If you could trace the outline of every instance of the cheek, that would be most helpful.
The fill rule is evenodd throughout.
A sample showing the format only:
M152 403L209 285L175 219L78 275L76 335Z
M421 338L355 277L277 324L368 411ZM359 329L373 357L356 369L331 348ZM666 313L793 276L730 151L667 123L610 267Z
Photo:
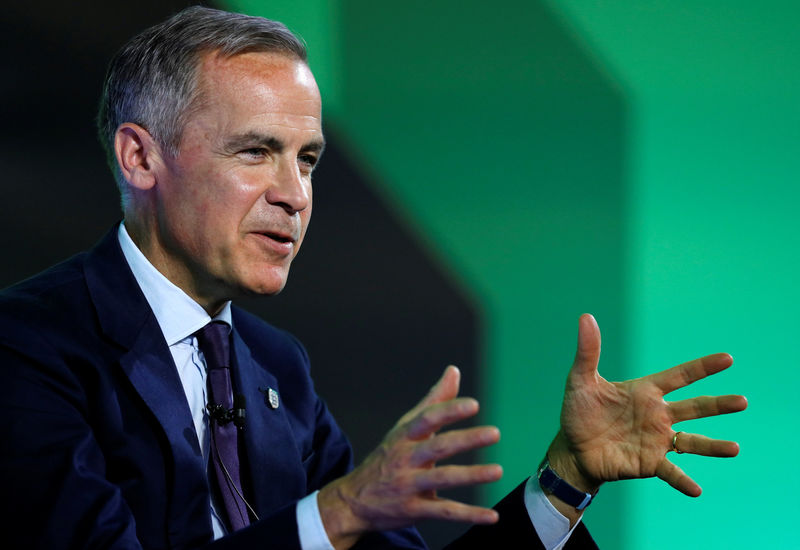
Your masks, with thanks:
M220 201L218 185L214 183L220 181L218 176L205 165L198 163L197 169L192 171L186 170L182 171L179 176L169 181L164 192L164 202L170 212L178 213L183 218L205 219L213 213L214 208Z
M292 259L296 257L302 245L309 224L311 212L310 205L309 207L300 213L301 225L301 230L300 237L295 247Z
M259 189L244 178L236 178L229 174L222 174L210 181L214 184L208 186L198 199L198 213L206 224L234 232L238 230L242 223L256 208L260 195Z
M310 201L307 208L300 212L301 224L301 237L305 235L306 232L309 225L312 211L311 204Z
M306 190L308 199L307 207L300 213L300 215L303 221L303 231L304 233L310 221L310 218L312 213L313 201L313 190L310 180L306 186Z

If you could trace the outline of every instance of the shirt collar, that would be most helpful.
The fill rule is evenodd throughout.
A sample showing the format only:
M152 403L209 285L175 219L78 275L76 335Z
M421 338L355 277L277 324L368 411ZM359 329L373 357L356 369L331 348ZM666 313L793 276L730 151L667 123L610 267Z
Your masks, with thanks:
M170 281L153 266L132 240L122 221L118 230L118 239L126 260L149 305L152 310L169 346L173 345L188 337L212 320L206 311L182 290ZM221 311L213 319L232 325L230 301L226 301Z

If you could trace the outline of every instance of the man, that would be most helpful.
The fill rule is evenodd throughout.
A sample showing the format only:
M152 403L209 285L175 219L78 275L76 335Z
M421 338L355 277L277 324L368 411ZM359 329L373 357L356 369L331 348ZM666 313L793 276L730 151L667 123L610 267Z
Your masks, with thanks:
M700 488L664 456L669 450L715 456L735 456L738 445L672 430L675 422L745 409L742 396L704 397L667 404L664 394L731 365L727 354L709 356L642 379L612 385L597 375L601 336L592 316L581 317L576 358L568 379L560 428L539 471L493 510L437 498L437 490L498 480L499 465L437 466L437 462L461 452L496 443L500 432L489 426L440 432L441 428L477 414L477 401L458 397L459 372L451 366L416 407L403 416L373 453L354 470L348 442L313 389L305 351L294 338L232 306L229 300L246 294L274 294L282 290L311 216L313 170L324 149L319 94L302 45L278 22L193 7L133 38L111 62L99 119L101 134L120 188L125 219L93 249L5 291L0 300L0 401L7 419L2 428L3 530L12 547L41 548L424 548L412 525L419 519L436 518L478 524L452 546L462 548L520 544L593 548L593 543L579 517L604 481L657 475L687 495L699 496Z

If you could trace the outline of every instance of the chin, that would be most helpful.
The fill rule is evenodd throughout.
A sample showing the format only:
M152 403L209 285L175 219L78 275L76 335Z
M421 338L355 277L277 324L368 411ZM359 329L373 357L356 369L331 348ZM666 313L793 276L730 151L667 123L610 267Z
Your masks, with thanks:
M251 278L240 286L242 294L253 296L255 295L270 296L280 293L286 285L288 273L288 269L284 270L276 270L274 267L265 273L258 274L261 276Z

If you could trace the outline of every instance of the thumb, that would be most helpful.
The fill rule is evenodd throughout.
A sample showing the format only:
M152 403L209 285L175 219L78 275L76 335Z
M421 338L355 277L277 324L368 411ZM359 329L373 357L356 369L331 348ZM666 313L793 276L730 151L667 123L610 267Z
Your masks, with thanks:
M594 318L591 314L583 314L579 320L579 325L577 349L574 362L571 371L571 375L580 377L593 376L597 371L601 349L601 338L599 326Z

